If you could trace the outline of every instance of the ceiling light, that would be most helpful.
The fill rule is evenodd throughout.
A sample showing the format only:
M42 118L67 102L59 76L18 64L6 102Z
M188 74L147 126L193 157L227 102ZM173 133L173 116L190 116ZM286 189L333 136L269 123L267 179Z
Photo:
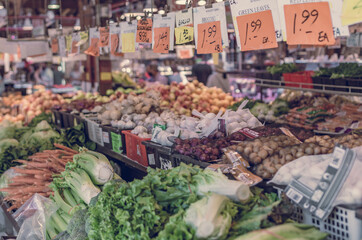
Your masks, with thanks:
M217 2L223 2L223 0L214 0Z
M140 18L142 17L138 15L136 18L138 20L142 19Z
M177 5L186 5L186 2L188 1L184 0L176 0L175 3Z
M204 0L199 0L198 3L199 6L203 6L206 5L206 1Z
M50 0L49 4L48 5L48 9L59 9L60 7L59 2L58 4L58 0Z
M0 2L0 9L4 9L4 6L2 2Z
M160 15L165 14L165 12L162 8L158 11L158 14L162 14Z

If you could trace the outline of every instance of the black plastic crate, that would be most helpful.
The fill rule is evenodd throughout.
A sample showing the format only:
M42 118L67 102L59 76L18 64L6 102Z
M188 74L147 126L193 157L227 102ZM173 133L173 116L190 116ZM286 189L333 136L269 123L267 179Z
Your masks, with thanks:
M70 114L66 112L62 111L60 111L60 113L62 121L62 128L68 128L70 127L69 122L69 116Z
M103 125L101 126L103 133L103 138L104 146L107 148L111 149L115 152L121 154L126 154L126 143L125 136L122 132L122 130L113 127L109 125Z
M55 125L61 128L63 127L62 117L61 116L60 112L56 110L52 110L52 120Z
M362 88L362 77L358 77L360 78L347 78L347 80L348 86L355 87L357 87ZM351 89L351 92L358 93L362 93L362 89Z
M85 121L79 116L81 115L75 114L69 114L68 123L69 123L69 127L73 127L78 125L82 123L83 122Z
M191 164L199 166L203 168L205 168L209 166L211 164L207 162L203 162L192 158L184 155L178 154L172 154L172 157L177 164L180 165L181 162L183 162L187 164Z
M141 143L146 146L148 164L150 167L164 169L170 169L179 166L179 162L175 161L175 160L172 156L172 148L167 146L163 146L157 143L150 141L145 141Z

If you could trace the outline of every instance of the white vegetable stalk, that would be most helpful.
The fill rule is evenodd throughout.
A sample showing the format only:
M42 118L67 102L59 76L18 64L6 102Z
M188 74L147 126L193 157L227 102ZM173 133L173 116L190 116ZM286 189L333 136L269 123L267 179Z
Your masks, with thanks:
M202 239L220 239L224 235L226 235L230 226L231 222L231 218L229 214L220 215L224 209L226 204L229 200L227 197L217 194L210 194L202 199L190 205L189 209L186 212L184 221L191 226L196 230L196 237Z

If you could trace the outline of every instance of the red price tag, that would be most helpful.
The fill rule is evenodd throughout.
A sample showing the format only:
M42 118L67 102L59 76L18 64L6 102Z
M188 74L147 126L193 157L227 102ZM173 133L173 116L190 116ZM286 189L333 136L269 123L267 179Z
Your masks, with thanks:
M220 25L220 21L214 21L216 22L211 22L200 24L197 25L198 30L197 49L197 53L200 54L219 53L223 51L222 44L221 30Z
M284 5L287 39L287 43L291 45L296 45L300 44L309 45L332 45L336 42L333 33L333 27L332 23L331 14L328 2L317 2L315 3L306 3L300 4Z
M167 53L169 52L170 34L170 28L168 27L162 27L158 28L154 28L154 41L153 52L158 53Z
M136 43L151 43L152 39L152 19L150 18L146 18L148 19L144 19L138 20L137 27Z
M266 11L258 12L256 13L239 16L236 18L239 32L241 47L241 51L248 51L253 50L274 48L278 47L273 20L271 9Z

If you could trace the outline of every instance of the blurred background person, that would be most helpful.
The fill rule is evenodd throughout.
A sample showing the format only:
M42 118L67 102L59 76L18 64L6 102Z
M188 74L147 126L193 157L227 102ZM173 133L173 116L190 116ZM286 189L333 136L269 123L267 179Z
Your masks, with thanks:
M177 65L173 65L172 64L171 69L173 73L173 74L169 76L169 84L173 83L171 82L182 83L182 79L179 71Z
M207 81L207 87L217 87L222 89L225 93L229 93L230 91L230 83L226 73L223 67L224 67L223 62L219 61L219 63L214 67L215 71L212 75L210 75Z

